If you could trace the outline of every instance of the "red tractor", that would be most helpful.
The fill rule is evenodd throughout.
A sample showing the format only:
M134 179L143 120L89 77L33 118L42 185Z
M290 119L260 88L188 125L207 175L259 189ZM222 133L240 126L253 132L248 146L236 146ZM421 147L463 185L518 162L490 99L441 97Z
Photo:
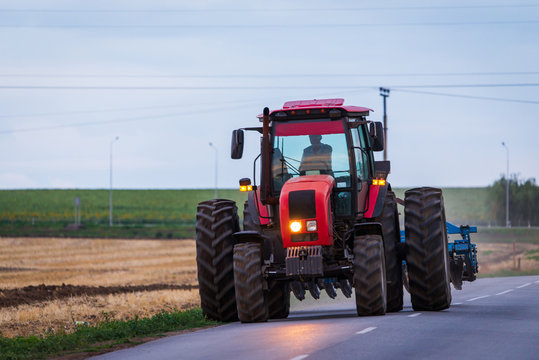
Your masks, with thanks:
M418 188L407 191L405 198L405 221L406 245L401 243L396 197L386 179L390 169L389 161L374 161L373 152L384 150L383 124L366 120L371 109L354 106L345 106L342 98L286 102L282 109L270 111L267 107L259 117L262 126L234 130L232 136L232 159L242 158L245 131L258 131L261 135L261 151L254 164L253 181L256 181L257 160L261 170L259 186L247 178L240 179L240 190L249 192L244 206L243 232L240 228L236 204L231 200L215 199L198 204L196 234L198 276L202 310L207 317L221 321L258 322L288 317L291 291L300 301L305 298L306 290L317 300L322 289L332 298L336 298L338 288L346 298L355 294L358 316L380 315L401 310L403 305L403 260L406 260L412 304L415 310L441 310L449 307L451 299L448 245L442 190L431 188Z

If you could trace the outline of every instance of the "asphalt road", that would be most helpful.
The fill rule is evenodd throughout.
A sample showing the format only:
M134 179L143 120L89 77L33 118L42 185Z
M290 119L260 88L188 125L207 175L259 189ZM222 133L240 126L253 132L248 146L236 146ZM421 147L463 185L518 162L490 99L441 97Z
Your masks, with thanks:
M453 290L453 302L450 309L439 312L413 312L408 296L403 311L382 316L360 318L356 316L354 298L346 299L340 293L336 299L306 300L293 306L289 319L256 324L233 323L218 327L165 338L140 345L136 347L102 355L93 359L217 359L221 360L260 359L438 359L539 359L539 276L482 279L464 285L462 291Z

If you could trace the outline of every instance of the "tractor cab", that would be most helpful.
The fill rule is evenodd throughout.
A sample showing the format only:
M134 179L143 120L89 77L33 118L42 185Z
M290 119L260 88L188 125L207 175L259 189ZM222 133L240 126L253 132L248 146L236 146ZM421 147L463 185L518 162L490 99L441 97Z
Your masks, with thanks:
M298 101L288 101L281 108L258 116L263 124L263 128L245 128L245 130L256 130L262 133L262 174L260 182L260 200L263 205L278 205L284 186L289 180L305 176L320 175L327 175L334 179L331 202L335 219L347 219L351 221L366 213L369 189L376 177L384 181L389 169L389 162L374 162L373 151L383 151L383 135L382 124L365 120L371 109L354 106L344 106L344 99L324 99L322 100ZM232 158L239 158L238 148L243 146L243 129L234 131L232 139ZM384 169L375 174L375 169Z

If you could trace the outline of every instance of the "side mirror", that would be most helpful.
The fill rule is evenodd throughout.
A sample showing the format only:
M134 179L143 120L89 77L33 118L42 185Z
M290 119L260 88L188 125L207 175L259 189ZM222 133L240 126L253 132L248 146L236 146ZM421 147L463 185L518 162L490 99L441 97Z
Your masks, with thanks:
M231 158L234 159L240 159L242 158L244 143L244 134L243 130L239 129L238 130L234 130L232 133L231 152Z
M390 172L390 161L375 161L374 164L374 168L375 172L374 177L377 179L386 179L388 175Z
M371 143L371 147L373 151L383 151L384 149L384 139L383 124L380 122L374 122L370 124L369 131Z

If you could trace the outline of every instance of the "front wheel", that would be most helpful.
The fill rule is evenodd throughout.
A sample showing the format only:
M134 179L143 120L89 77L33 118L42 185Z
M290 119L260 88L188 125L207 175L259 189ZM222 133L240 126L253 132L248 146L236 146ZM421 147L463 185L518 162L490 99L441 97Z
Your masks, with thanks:
M386 275L384 253L383 238L379 235L361 235L354 238L354 272L353 279L356 296L356 306L358 316L382 315L386 313L387 304L386 291Z
M288 317L290 309L290 286L288 282L277 282L269 289L267 300L268 304L269 316L270 319L283 319Z
M243 323L258 322L263 322L268 320L268 308L266 294L263 288L262 259L262 252L261 245L256 243L242 243L234 246L233 262L234 266L234 280L236 295L236 301L239 320Z
M382 213L376 220L382 224L382 228L384 239L384 248L386 272L387 284L387 312L396 312L402 310L403 306L403 287L402 262L398 254L398 247L400 244L400 234L398 214L396 199L395 194L389 190L386 196Z

